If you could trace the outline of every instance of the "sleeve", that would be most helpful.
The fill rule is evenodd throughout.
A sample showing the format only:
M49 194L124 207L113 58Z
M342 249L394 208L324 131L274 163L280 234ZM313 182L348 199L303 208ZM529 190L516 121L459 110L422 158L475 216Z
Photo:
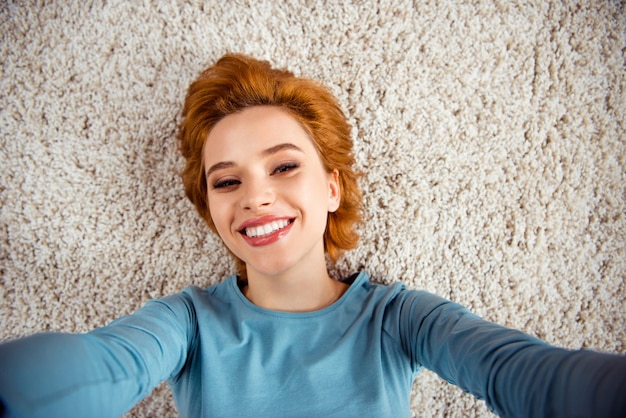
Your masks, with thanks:
M104 327L85 334L44 333L0 344L0 399L6 417L108 417L119 416L126 412L163 380L175 375L184 365L189 347L193 342L196 331L195 311L184 293L167 298L149 302L134 314L119 319Z
M626 417L626 356L581 350L572 351L554 347L526 334L483 320L461 306L426 292L406 291L396 300L396 332L402 346L413 363L414 368L425 367L449 382L485 401L493 412L505 417L560 417L589 416Z

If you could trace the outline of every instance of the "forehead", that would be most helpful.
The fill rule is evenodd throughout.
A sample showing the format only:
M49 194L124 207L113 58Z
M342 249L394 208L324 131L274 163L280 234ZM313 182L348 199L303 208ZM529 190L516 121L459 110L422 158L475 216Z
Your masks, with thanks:
M227 116L218 122L210 132L204 144L203 157L206 163L227 159L231 160L243 155L261 151L281 143L292 143L306 152L317 152L308 134L298 121L286 110L273 106L255 106Z

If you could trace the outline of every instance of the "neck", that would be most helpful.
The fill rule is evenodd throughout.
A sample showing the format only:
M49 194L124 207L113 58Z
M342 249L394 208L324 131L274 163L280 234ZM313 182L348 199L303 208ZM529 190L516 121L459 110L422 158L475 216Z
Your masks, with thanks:
M302 271L296 271L292 270L274 275L264 275L248 269L248 284L243 290L244 295L253 303L258 306L267 309L290 312L311 312L327 307L339 299L348 288L346 284L333 279L329 276L324 259L317 269L308 267Z

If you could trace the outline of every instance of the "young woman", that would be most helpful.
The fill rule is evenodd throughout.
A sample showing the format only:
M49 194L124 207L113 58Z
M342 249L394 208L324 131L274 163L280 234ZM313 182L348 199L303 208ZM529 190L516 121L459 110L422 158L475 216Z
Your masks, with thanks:
M350 128L335 99L322 86L243 55L227 55L204 72L190 87L183 112L180 147L187 161L183 176L187 196L237 260L238 273L207 289L191 287L178 294L150 302L134 314L84 335L42 334L0 345L0 396L6 416L117 416L128 410L163 380L169 380L181 416L256 417L370 416L375 417L410 416L410 393L414 379L423 367L434 371L444 379L484 400L493 411L504 416L622 416L626 415L626 360L625 356L555 348L525 334L483 320L454 303L422 291L408 290L400 284L391 286L373 285L364 271L338 281L329 276L326 260L335 261L342 250L353 248L359 239L353 228L360 219L361 200L354 172Z

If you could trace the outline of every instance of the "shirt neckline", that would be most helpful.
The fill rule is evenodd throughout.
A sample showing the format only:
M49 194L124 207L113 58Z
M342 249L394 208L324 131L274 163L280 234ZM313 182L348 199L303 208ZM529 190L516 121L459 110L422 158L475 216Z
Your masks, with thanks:
M310 318L325 315L339 308L356 291L355 289L359 288L363 281L367 281L368 277L366 273L362 272L358 272L348 277L344 282L350 285L349 287L340 298L328 306L318 310L307 312L293 312L272 310L260 307L254 304L245 297L238 285L238 277L234 274L227 279L229 285L239 301L243 304L245 308L249 309L257 313L270 316L286 318Z

